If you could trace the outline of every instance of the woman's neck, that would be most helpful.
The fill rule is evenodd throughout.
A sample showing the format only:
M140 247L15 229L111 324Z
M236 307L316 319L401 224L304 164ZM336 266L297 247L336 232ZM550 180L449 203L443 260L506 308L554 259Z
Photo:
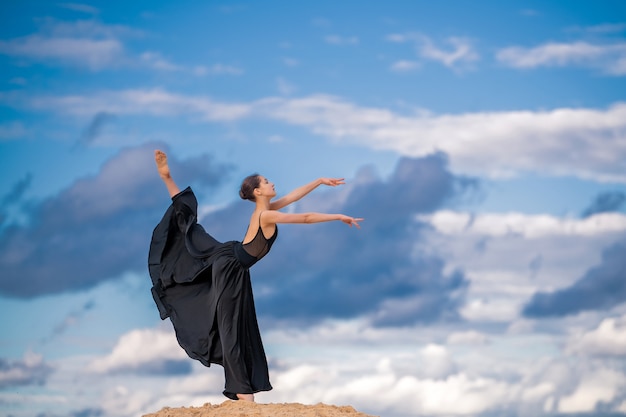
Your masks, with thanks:
M267 198L257 198L256 203L256 210L260 210L264 211L269 209L270 207L270 200Z

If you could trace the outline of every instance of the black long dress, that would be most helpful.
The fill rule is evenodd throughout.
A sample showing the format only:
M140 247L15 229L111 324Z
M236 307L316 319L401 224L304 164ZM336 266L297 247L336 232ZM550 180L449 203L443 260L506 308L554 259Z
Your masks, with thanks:
M169 317L175 330L178 342L190 357L208 366L213 363L224 367L225 377L224 395L237 401L236 393L247 394L271 390L267 362L258 326L250 278L249 268L268 253L277 236L277 230L271 238L266 239L260 227L254 239L245 245L238 241L218 242L197 223L197 201L192 189L188 187L172 198L172 203L153 232L148 260L149 270L153 285L152 293L162 319Z

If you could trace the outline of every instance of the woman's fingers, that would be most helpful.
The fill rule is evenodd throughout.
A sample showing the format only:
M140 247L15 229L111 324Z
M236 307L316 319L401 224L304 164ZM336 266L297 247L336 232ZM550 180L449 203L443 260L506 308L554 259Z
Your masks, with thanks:
M365 219L361 218L354 218L346 216L346 218L342 220L351 227L354 225L355 226L358 228L360 228L359 222L363 221Z
M335 186L343 184L345 184L344 178L323 178L322 181L325 185L331 186Z

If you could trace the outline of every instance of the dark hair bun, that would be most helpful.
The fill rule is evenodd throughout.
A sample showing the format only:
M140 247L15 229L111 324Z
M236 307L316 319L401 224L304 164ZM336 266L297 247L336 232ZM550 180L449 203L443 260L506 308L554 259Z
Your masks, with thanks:
M260 179L259 175L255 173L255 174L250 175L243 180L241 186L239 193L240 197L245 200L255 201L254 190L260 186Z

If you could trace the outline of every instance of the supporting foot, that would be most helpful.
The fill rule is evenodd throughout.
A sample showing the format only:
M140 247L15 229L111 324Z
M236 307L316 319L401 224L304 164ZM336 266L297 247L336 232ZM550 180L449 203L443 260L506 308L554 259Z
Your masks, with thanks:
M253 394L237 394L238 399L244 401L255 402Z

